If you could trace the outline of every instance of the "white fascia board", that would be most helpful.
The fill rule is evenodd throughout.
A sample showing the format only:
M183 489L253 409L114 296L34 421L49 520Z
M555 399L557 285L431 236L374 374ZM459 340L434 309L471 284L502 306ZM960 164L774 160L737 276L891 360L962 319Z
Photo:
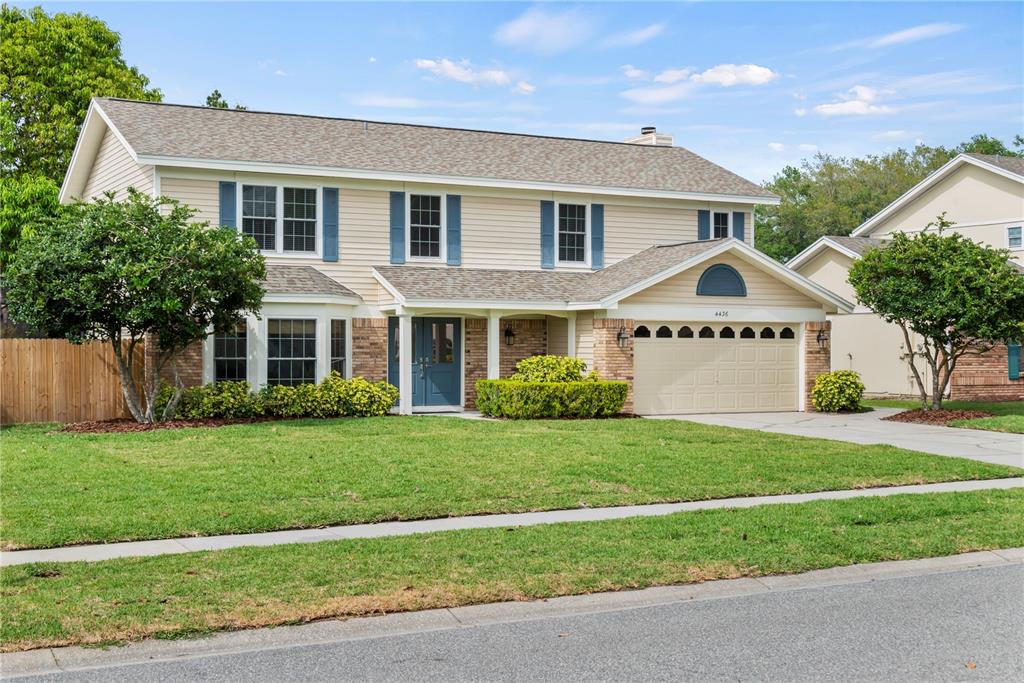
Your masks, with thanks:
M803 263L812 258L822 251L826 247L834 249L850 258L856 260L860 255L832 240L827 236L823 236L807 247L784 265L793 271Z
M397 304L405 304L405 298L376 268L372 268L372 273L377 282L389 292L394 298Z
M687 259L646 279L632 285L603 299L599 303L600 307L604 308L616 303L623 299L646 289L661 281L684 271L708 258L716 256L730 249L731 243L739 242L734 238L729 238L717 246Z
M960 154L942 166L861 225L851 233L851 236L862 236L869 232L880 222L913 200L936 183L952 173L965 163L970 164L1024 184L1024 177L1016 174L984 161L965 154Z
M480 299L460 300L428 299L407 299L404 303L407 308L452 309L482 309L528 311L568 311L568 302L505 301L492 301Z
M86 159L86 145L97 152L101 146L104 131L109 130L124 147L137 165L140 161L136 152L102 109L97 100L93 98L90 103L76 142L71 159L59 192L59 201L63 204L69 203L84 187L95 160L96 152Z
M474 186L573 193L584 193L617 196L646 197L739 204L754 204L777 205L781 199L773 196L754 196L650 190L543 182L515 181L487 178L418 174L341 168L324 166L288 165L260 162L226 161L155 155L138 155L137 163L188 168L198 168L237 172L271 173L400 182Z
M363 301L357 297L342 296L322 294L296 294L270 293L263 296L263 303L303 303L326 304L333 304L355 306L361 305Z

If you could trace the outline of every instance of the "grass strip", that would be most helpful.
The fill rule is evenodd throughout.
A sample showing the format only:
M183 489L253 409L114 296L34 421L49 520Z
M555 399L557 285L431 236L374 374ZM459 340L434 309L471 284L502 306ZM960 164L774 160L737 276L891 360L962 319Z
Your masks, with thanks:
M88 435L52 433L52 427L18 427L2 430L3 456L0 460L0 547L8 549L258 531L461 515L668 502L1019 476L1021 469L914 452L881 445L864 445L667 420L615 420L494 422L435 417L388 417L384 418L294 421L126 434Z
M990 413L995 416L1014 415L1024 416L1024 401L947 401L942 402L943 409L954 410L976 410ZM923 407L920 400L897 399L873 399L864 401L865 406L880 408L892 408L915 409Z
M518 528L456 531L412 536L232 550L88 563L36 564L2 569L0 644L7 651L53 646L119 642L151 637L171 638L214 631L304 622L310 620L605 591L728 578L797 572L851 564L949 555L976 550L1024 546L1024 489L959 493L921 494L682 513L671 516Z
M1024 415L1004 415L992 417L967 420L955 420L948 423L948 426L1019 434L1024 434Z

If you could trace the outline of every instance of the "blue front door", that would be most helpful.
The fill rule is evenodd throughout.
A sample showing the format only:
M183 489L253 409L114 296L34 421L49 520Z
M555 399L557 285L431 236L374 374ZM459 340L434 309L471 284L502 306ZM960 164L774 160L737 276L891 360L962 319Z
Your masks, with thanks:
M461 321L457 318L432 318L418 317L412 319L412 355L413 406L460 406L461 376ZM393 317L389 319L389 382L400 388L398 332L398 319Z

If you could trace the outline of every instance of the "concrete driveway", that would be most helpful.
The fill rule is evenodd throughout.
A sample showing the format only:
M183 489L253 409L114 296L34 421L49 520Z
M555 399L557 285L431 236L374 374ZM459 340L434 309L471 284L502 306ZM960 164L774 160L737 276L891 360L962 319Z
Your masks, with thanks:
M880 419L901 411L893 408L880 408L869 412L856 414L831 414L806 412L748 413L701 415L658 416L649 419L678 419L713 425L742 428L866 444L884 444L941 455L964 457L985 462L1024 467L1024 435L887 421Z

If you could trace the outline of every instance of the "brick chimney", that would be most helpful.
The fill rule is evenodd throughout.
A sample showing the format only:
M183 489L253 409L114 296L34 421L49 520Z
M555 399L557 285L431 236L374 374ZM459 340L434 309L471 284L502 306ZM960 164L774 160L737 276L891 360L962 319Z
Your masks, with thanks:
M624 141L627 143L643 145L666 146L670 147L673 146L673 138L671 134L662 133L658 133L656 127L652 126L641 127L640 135L628 138Z

